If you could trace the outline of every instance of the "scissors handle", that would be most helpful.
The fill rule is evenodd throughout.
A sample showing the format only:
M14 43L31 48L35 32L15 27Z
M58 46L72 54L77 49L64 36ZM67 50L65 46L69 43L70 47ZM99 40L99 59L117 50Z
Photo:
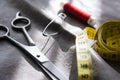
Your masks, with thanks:
M21 15L19 10L16 14L15 18L13 19L11 23L12 27L18 29L22 29L24 27L25 28L29 28L31 23L30 19L26 17L22 16Z
M23 33L24 31L25 37L26 37L28 41L30 46L35 46L35 43L29 35L25 28L23 28Z
M26 29L27 28L29 27L31 23L30 19L26 17L20 16L20 12L18 12L17 11L16 16L12 21L11 24L13 28L17 29L21 29L24 33L24 34L28 41L30 46L34 46L36 44L34 42L29 35ZM20 23L24 25L19 25Z
M5 38L9 33L9 28L8 30L7 26L0 24L0 39Z

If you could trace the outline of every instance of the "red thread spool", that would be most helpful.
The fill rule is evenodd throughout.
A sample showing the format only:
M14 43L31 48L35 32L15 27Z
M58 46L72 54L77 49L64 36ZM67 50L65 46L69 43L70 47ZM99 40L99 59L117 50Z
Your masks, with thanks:
M69 14L76 18L84 23L86 23L92 26L94 26L94 25L96 22L94 18L92 17L91 16L91 15L77 8L71 4L69 3L65 3L63 6L64 11Z

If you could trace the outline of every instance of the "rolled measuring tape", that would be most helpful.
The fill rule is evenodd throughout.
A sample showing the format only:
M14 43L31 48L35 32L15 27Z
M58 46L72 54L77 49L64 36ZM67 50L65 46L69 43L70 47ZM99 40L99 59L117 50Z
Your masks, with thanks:
M90 54L88 41L87 32L84 30L82 30L76 37L76 50L77 62L78 76L78 80L93 80L92 66L91 55Z
M118 20L110 20L112 21L107 21L102 24L97 31L95 29L89 28L87 27L86 29L89 39L94 39L95 41L94 45L94 49L99 53L99 55L105 59L115 61L120 61L120 21Z

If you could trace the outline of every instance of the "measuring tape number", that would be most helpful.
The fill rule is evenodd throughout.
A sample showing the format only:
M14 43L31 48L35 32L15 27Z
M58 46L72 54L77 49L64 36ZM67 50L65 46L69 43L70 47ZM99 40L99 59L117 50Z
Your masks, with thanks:
M105 59L115 61L120 61L120 21L118 20L110 20L112 21L107 21L100 26L98 30L93 29L88 27L86 29L89 39L93 39L97 41L94 43L94 48L99 54L99 55Z
M88 41L87 32L84 30L83 29L80 33L80 35L79 33L76 37L76 50L77 62L78 76L78 80L93 80L92 67L91 55L90 54Z

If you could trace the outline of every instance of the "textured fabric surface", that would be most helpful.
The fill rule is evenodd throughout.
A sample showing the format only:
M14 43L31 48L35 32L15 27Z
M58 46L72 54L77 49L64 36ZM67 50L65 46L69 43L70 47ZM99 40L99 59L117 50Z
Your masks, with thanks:
M28 32L40 50L42 49L45 44L46 40L47 42L48 37L43 37L42 32L46 25L57 15L61 8L60 3L64 1L68 1L75 5L77 7L84 10L92 15L97 18L97 23L94 28L98 28L100 24L107 20L119 20L120 18L119 14L120 12L120 4L119 6L120 1L118 0L93 0L95 1L87 0L1 0L0 3L0 24L3 24L10 28L10 36L20 42L24 44L28 45L27 41L23 33L22 32L13 30L11 26L11 22L12 20L15 16L17 12L17 11L21 11L22 16L25 16L31 19L31 24L30 28ZM86 27L86 25L69 16L68 16L66 20L62 21L61 19L57 19L56 22L51 25L48 29L48 33L60 32L56 35L51 37L50 40L45 48L42 52L56 65L58 69L60 69L63 73L65 75L71 80L77 80L77 76L76 59L74 44L75 38L74 34L82 29ZM37 70L27 62L27 58L21 50L9 41L5 39L0 39L0 80L48 80L42 72ZM94 80L119 80L120 78L120 72L119 67L120 69L120 63L105 61L101 58L98 59L95 55L92 55L93 62L93 66ZM48 52L49 47L50 49L49 51ZM52 45L51 49L50 47Z

